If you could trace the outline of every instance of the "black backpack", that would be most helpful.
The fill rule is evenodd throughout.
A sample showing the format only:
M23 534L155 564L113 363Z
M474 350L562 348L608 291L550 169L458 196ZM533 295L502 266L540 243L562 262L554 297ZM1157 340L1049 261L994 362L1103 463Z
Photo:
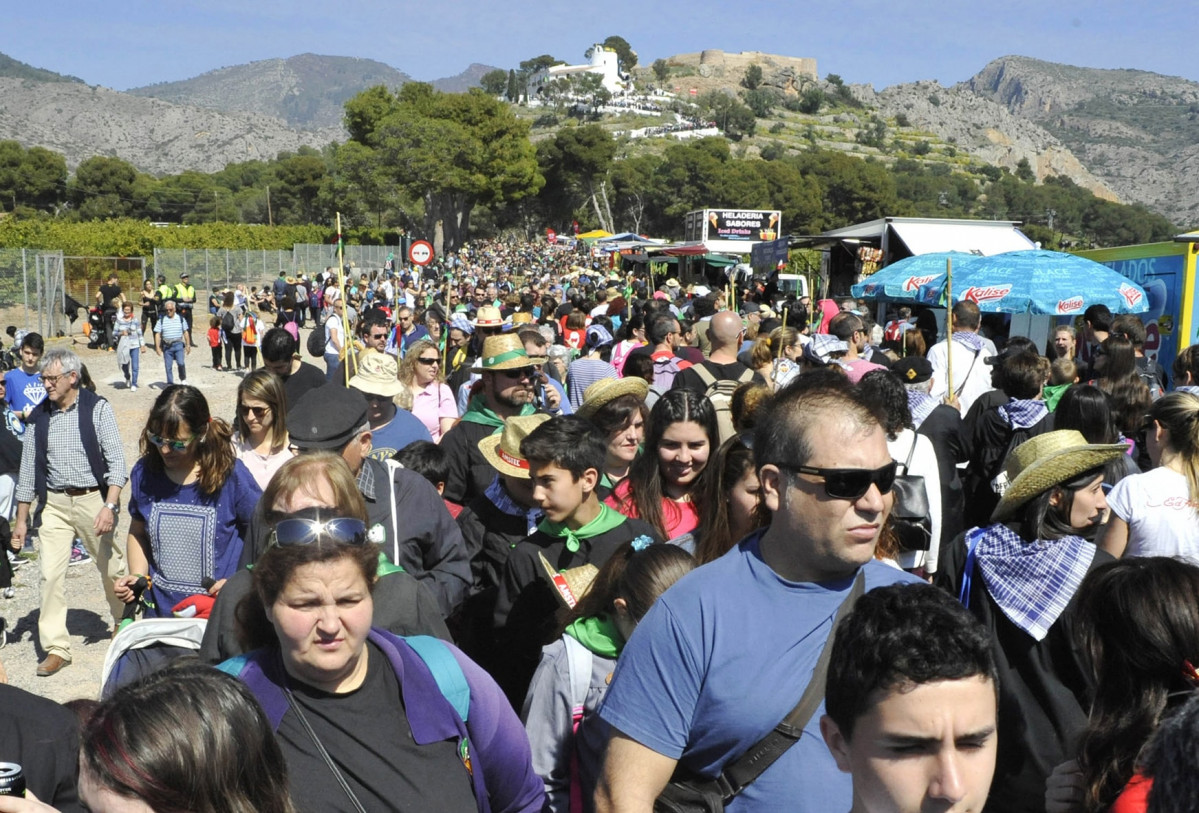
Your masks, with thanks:
M314 357L323 357L325 348L327 343L326 328L324 322L319 322L313 328L306 340L306 348L309 354Z
M222 316L221 325L222 330L228 335L236 331L236 320L232 311L226 310Z

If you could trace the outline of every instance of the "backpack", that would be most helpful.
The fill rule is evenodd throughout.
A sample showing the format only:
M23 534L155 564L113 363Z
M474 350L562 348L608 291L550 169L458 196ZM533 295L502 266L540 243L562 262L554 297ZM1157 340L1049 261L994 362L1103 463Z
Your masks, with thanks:
M226 310L223 315L221 321L221 328L226 334L230 334L236 332L236 318L231 310Z
M671 389L675 376L681 371L678 356L671 356L654 359L654 378L651 387L657 393L662 394Z
M1162 395L1162 389L1154 368L1150 368L1145 370L1138 368L1137 373L1141 380L1145 383L1149 390L1151 401L1157 401Z
M722 444L736 435L731 412L731 398L733 393L741 384L751 381L754 374L753 370L747 369L736 379L717 379L702 363L692 367L706 387L704 395L713 405L717 417L719 440ZM657 372L655 367L655 384L657 380Z
M327 341L327 334L325 322L318 322L313 328L308 337L306 343L306 348L309 354L314 357L323 357ZM284 326L290 329L294 328L294 322L290 321ZM298 341L298 329L296 329L296 337Z
M593 653L570 635L563 635L568 661L568 674L571 690L571 702L572 740L577 733L584 716L586 698L589 690L593 661ZM570 765L570 794L569 813L580 813L584 810L577 747L572 741Z

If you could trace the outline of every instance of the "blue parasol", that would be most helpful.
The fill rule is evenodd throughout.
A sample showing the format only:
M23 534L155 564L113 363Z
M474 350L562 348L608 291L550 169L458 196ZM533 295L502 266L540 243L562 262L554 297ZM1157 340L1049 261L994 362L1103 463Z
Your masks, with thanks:
M852 295L860 298L915 302L920 286L931 281L944 278L947 260L952 259L955 274L960 270L968 267L975 261L983 258L979 255L954 251L948 251L911 256L887 265L851 288Z
M1115 314L1144 312L1148 310L1148 300L1144 289L1105 265L1075 255L1043 250L1023 250L976 258L963 268L954 261L953 302L974 301L985 313L1026 313L1056 315L1080 314L1093 304L1104 304ZM945 307L946 276L943 271L937 278L920 285L916 299L919 303Z

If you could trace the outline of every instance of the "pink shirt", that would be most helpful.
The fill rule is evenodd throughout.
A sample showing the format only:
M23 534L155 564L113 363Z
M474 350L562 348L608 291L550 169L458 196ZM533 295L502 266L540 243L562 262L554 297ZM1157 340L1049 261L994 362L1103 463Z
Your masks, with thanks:
M272 477L294 454L287 446L272 454L262 455L255 451L252 446L242 440L240 436L235 434L232 440L236 458L242 461L249 471L260 488L265 490Z
M440 442L441 434L440 418L458 418L457 407L448 385L434 381L424 388L414 392L412 412L428 430L434 442Z

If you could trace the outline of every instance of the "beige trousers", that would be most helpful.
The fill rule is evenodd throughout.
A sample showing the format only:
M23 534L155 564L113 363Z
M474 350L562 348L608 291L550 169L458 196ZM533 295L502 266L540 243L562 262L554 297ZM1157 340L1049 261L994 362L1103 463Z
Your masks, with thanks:
M94 530L94 521L104 502L102 491L97 491L78 497L48 492L39 533L39 563L41 571L41 606L38 627L39 640L43 650L70 660L70 640L66 623L68 609L65 594L65 582L73 539L79 537L98 569L102 588L113 618L114 629L123 612L124 605L113 593L114 580L124 574L124 557L120 546L114 544L114 532L98 535Z

